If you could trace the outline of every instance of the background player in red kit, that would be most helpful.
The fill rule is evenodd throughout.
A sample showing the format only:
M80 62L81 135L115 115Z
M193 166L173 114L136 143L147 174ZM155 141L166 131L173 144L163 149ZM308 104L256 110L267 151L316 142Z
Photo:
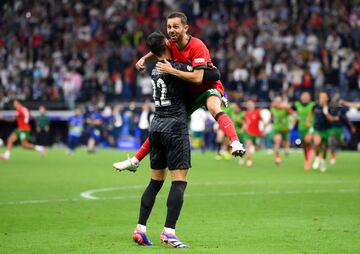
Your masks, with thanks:
M198 108L205 105L209 111L218 123L220 127L229 139L233 156L241 156L245 154L245 150L242 144L239 142L235 128L229 116L221 110L221 104L224 93L224 87L220 81L213 82L203 81L204 69L213 67L209 51L203 42L199 39L191 36L187 34L188 28L186 14L179 12L173 12L167 18L167 32L170 38L167 42L172 56L173 60L191 65L195 71L191 72L186 72L175 69L168 62L162 63L158 62L156 65L157 69L165 73L171 74L191 83L187 88L187 110L190 115L193 112ZM126 169L135 171L138 166L140 161L150 152L148 138L134 157L122 162L115 163L114 167L120 170ZM144 70L146 62L155 60L153 53L148 53L136 63L137 70Z
M255 108L255 105L253 101L249 100L247 103L247 110L244 115L246 127L245 140L247 148L247 157L246 166L251 167L253 163L252 160L251 148L256 144L258 138L262 136L263 136L263 132L259 129L259 124L262 119L261 114L261 110Z
M45 147L36 145L30 143L29 141L31 138L30 131L31 133L30 120L30 113L28 109L22 105L22 103L18 100L14 100L14 106L17 112L15 120L17 121L18 128L10 135L7 141L6 151L0 156L0 160L10 160L11 151L15 142L19 139L23 148L39 151L43 156L45 153Z

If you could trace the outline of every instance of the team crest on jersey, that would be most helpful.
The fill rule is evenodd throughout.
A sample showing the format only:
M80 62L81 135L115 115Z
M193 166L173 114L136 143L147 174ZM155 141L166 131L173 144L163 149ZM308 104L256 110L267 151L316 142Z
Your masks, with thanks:
M196 63L205 63L205 59L203 58L195 58L194 61Z

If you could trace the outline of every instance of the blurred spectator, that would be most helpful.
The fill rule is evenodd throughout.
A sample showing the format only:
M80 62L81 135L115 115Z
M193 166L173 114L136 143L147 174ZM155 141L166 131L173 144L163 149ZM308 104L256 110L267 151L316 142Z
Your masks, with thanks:
M105 146L116 147L120 136L121 130L122 124L123 126L121 111L121 106L114 106L112 109L110 106L106 106L102 113L103 121L103 127L102 125L103 133L103 137L105 144L104 143Z
M139 73L137 77L137 82L140 92L137 93L137 96L142 97L147 99L151 99L152 93L153 92L152 87L152 80L149 74L142 72L143 73Z
M141 112L139 121L138 126L140 130L140 141L142 145L148 137L149 133L150 122L151 122L153 116L153 112L151 110L151 104L149 103L145 103L142 108L142 112Z
M116 139L114 135L113 128L114 130L114 120L111 107L110 106L106 106L103 111L102 114L103 123L102 128L102 136L104 145L108 147L115 147L116 145Z
M68 108L70 109L74 109L75 105L76 97L78 94L81 88L82 84L82 76L78 73L72 70L70 72L65 74L64 80L62 86L64 93L64 98Z
M125 109L122 115L122 119L123 123L121 130L121 134L119 134L123 137L127 137L132 136L130 137L135 137L136 127L136 123L138 120L135 113L135 105L130 103L129 108Z
M147 74L138 74L133 67L135 61L147 52L144 41L145 36L155 30L162 30L166 15L173 9L182 10L187 14L191 29L190 33L202 39L210 50L212 57L222 74L222 80L229 92L230 99L241 100L252 98L263 101L269 101L277 94L289 95L291 100L296 99L299 90L310 85L315 92L326 87L333 93L340 93L343 98L359 99L359 87L354 81L360 43L360 9L358 1L287 1L283 0L273 1L250 0L238 1L153 1L66 1L45 0L41 1L6 1L0 5L1 14L0 51L0 108L4 107L8 102L17 97L27 101L44 102L60 102L70 109L74 108L75 102L86 102L94 95L103 95L106 103L110 102L139 100L144 101L151 95L150 84Z
M120 137L122 125L123 125L122 114L122 107L119 105L115 105L117 106L114 106L112 111L113 123L113 135L115 139L116 143L117 143Z

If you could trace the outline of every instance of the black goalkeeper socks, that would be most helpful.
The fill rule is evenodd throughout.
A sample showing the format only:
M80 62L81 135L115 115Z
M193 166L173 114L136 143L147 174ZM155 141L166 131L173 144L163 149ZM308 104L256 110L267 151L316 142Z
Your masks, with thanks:
M142 196L141 201L140 213L139 217L138 224L145 225L146 225L148 219L152 209L155 202L156 196L162 187L164 182L163 180L161 181L151 179L150 183L149 184L145 190Z
M165 224L165 227L171 228L175 229L175 226L177 221L183 204L184 194L187 184L187 182L183 181L173 181L171 187L168 197L167 204L167 216Z
M187 182L183 181L174 181L171 186L167 202L167 216L165 224L165 227L174 228L174 229L180 213L183 204L184 194L187 184ZM164 182L165 181L159 181L151 179L150 183L144 192L141 199L140 215L139 216L138 224L146 225L148 219L152 209L155 202L156 196L160 190Z

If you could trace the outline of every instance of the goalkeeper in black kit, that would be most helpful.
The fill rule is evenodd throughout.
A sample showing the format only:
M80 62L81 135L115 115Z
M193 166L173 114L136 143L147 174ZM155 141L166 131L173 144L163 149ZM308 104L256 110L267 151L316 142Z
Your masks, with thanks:
M188 170L191 166L191 157L190 144L188 130L188 118L184 96L186 85L184 81L172 75L159 72L155 67L151 73L153 84L153 97L155 105L155 114L150 126L150 135L149 133L150 145L151 180L149 184L142 195L138 224L132 235L134 241L141 245L150 246L153 244L146 235L146 225L157 195L163 184L169 170L172 182L167 201L167 214L164 228L160 235L160 241L177 248L187 248L190 247L181 242L175 234L175 227L183 204L184 194L187 184L187 176ZM162 33L154 32L147 37L146 43L151 52L158 57L158 61L167 62L170 57L166 49L166 38ZM216 80L220 78L220 73L216 70L206 70L204 74L204 79L212 80ZM192 71L192 67L181 63L169 61L174 68L184 71Z

